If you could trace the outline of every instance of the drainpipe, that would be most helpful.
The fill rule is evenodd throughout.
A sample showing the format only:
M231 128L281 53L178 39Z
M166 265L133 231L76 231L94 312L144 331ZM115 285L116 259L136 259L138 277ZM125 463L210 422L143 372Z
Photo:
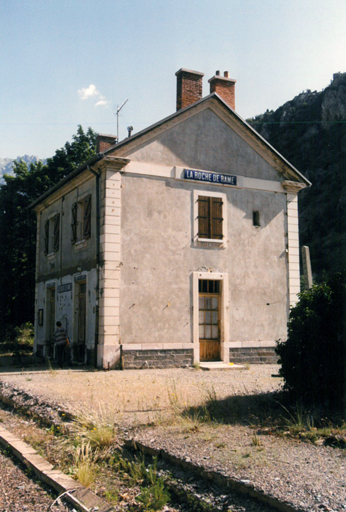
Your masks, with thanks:
M96 279L96 300L95 323L95 342L94 355L95 367L97 367L97 352L99 341L99 282L100 280L99 276L100 270L100 196L100 171L97 172L90 168L89 163L86 168L95 176L96 180L96 268L97 272Z

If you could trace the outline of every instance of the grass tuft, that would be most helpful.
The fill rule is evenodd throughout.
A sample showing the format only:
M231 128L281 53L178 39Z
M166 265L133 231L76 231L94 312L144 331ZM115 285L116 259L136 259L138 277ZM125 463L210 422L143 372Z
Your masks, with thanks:
M256 434L255 433L252 437L251 445L255 447L257 447L261 446L261 444L260 440Z
M104 450L117 447L119 446L119 439L117 430L115 426L115 418L118 411L112 411L100 407L96 410L84 411L79 413L70 430L74 435L76 445L87 441L92 449Z
M75 467L76 465L75 475L77 479L80 483L86 487L88 487L95 481L96 473L96 466L93 459L93 454L91 446L89 442L85 443L84 440L80 445L76 447L75 458Z

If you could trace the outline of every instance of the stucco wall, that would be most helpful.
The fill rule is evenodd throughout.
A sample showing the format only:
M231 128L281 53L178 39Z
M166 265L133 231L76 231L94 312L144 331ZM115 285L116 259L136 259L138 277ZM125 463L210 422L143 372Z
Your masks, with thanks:
M66 273L74 273L78 267L88 270L96 266L96 218L95 177L74 188L63 196L42 210L38 215L38 220L40 227L39 241L38 270L36 278L39 281L51 278L56 278ZM85 244L71 244L72 205L87 194L92 194L91 204L92 212L91 236ZM44 229L45 221L55 213L60 213L60 243L59 250L54 254L48 256L44 254Z
M172 165L202 169L223 173L279 181L279 175L249 144L211 110L207 109L161 133L153 140L140 147L123 154L132 160L162 165Z
M72 343L76 340L77 330L78 306L76 299L76 288L78 284L78 279L84 279L86 283L86 347L91 350L94 346L95 332L96 285L96 269L92 269L91 271L83 273L78 273L74 275L69 274L57 279L52 279L38 284L37 305L37 311L43 308L44 322L41 327L36 322L35 337L35 344L43 345L48 341L47 310L47 300L48 288L55 287L55 321L60 320L68 335ZM71 289L58 289L62 285L70 285Z
M77 334L78 305L76 298L78 279L84 279L86 283L86 348L90 350L94 349L95 336L96 286L97 275L96 268L96 194L95 178L84 173L79 182L71 183L65 193L54 201L49 200L46 205L38 214L38 245L36 285L35 328L35 350L38 345L44 345L48 340L48 314L47 301L48 293L47 288L55 287L55 321L61 321L72 343L76 342ZM72 205L89 195L91 193L91 236L84 241L78 240L76 244L72 244L71 239ZM46 220L58 213L60 214L60 238L58 251L45 254L44 249L44 228ZM43 312L43 326L38 325L38 313L41 308ZM66 290L61 285L69 285Z
M279 338L285 338L288 302L285 224L286 194L214 186L206 184L182 182L172 179L138 177L124 174L122 178L122 258L120 296L121 343L126 344L149 344L154 348L163 343L170 345L192 342L192 271L210 270L229 273L229 342L273 342ZM226 214L228 223L227 244L225 248L206 248L196 247L193 241L193 189L203 191L219 191L227 194ZM261 228L254 227L252 221L252 210L260 210Z

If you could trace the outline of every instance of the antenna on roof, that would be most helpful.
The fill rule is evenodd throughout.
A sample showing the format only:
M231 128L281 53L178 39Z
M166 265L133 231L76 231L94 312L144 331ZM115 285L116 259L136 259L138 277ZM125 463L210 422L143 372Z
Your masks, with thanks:
M115 116L116 114L117 118L117 140L119 143L119 114L120 110L121 110L128 100L127 98L121 105L121 106L117 108Z

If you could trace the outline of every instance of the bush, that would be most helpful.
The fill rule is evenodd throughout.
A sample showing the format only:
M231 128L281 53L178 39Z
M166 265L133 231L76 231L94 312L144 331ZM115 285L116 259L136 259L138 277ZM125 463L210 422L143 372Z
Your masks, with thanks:
M18 345L26 345L32 347L33 347L34 341L34 328L31 322L26 322L19 327L15 327L15 340Z
M322 405L334 410L342 409L345 405L344 400L346 394L345 379L346 369L345 330L346 320L346 270L334 275L325 282L313 286L310 290L300 293L297 305L291 309L288 325L288 338L286 342L278 341L276 349L281 366L280 374L284 379L284 389L289 392L290 400L295 401L300 400L306 404Z

